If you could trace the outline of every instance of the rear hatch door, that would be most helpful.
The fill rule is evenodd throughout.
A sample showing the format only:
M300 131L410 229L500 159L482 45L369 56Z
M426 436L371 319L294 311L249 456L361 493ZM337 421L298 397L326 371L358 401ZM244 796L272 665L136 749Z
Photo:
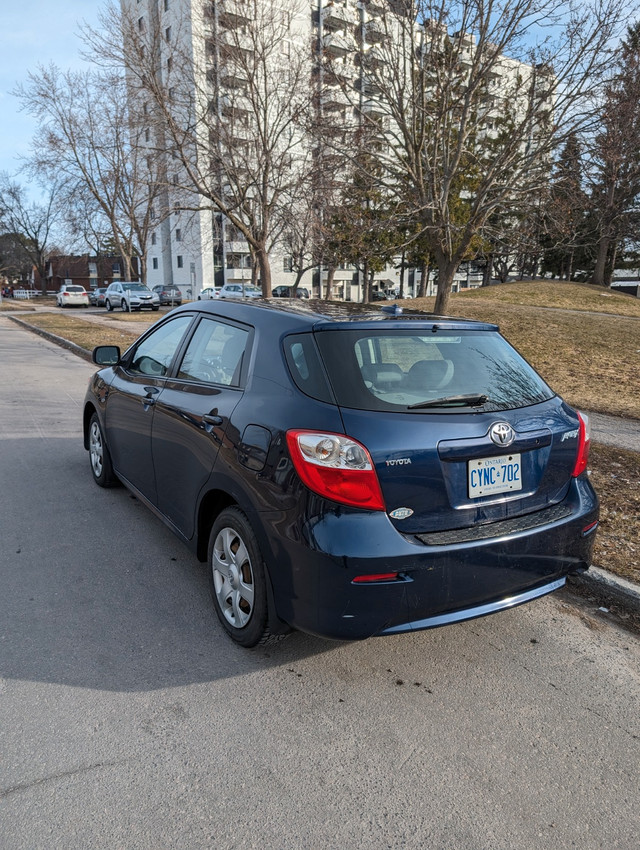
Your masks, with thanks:
M337 330L322 329L315 335L340 408L346 434L362 443L369 450L377 472L389 516L402 532L413 534L453 529L520 516L561 502L567 493L578 447L578 415L560 400L535 372L500 335L494 326L452 321L434 324L394 323Z

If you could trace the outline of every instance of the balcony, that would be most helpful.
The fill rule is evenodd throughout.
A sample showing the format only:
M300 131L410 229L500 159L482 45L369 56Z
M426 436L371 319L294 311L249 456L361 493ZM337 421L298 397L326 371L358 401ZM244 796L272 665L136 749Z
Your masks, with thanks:
M364 6L368 14L373 17L377 17L381 16L385 14L387 10L385 0L364 0Z
M255 55L254 45L250 37L238 31L228 31L220 34L220 55L223 60L227 61L234 62L241 66L251 61Z
M341 92L327 92L322 99L322 107L325 112L335 113L344 111L349 104L345 96L341 96Z
M384 26L375 21L366 22L364 29L364 41L369 44L379 44L387 39L387 33Z
M220 78L220 85L225 88L236 91L245 89L248 82L247 76L240 70L233 67L230 67L221 69Z
M344 30L353 23L348 11L344 6L338 5L333 2L330 2L323 6L323 15L322 17L324 29L328 31Z
M228 29L235 29L247 25L251 19L247 4L239 0L218 0L218 20L221 27Z
M379 102L373 99L371 99L364 102L361 107L362 113L373 120L381 121L385 118L387 114Z
M354 51L355 45L354 40L343 35L329 34L324 36L323 41L323 46L327 55L333 57L342 57L348 55Z

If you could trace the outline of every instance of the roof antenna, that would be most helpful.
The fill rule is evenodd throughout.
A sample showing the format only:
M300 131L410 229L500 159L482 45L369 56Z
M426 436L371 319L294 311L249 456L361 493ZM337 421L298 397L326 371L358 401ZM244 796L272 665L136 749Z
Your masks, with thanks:
M386 305L381 307L381 311L385 313L395 315L399 315L403 313L403 309L399 305L395 304L391 306Z

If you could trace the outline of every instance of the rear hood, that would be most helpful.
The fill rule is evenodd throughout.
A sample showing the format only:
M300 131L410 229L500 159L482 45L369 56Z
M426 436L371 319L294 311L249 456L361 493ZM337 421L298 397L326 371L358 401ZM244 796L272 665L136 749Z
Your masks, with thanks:
M390 518L401 533L413 534L462 528L519 516L546 508L563 500L569 487L578 447L578 416L558 397L532 406L515 410L486 413L468 411L452 413L417 412L409 414L363 411L341 407L345 433L365 445L372 456ZM521 489L514 492L492 493L471 498L469 492L469 464L485 458L514 458L521 464ZM514 441L506 448L496 445L490 435L491 427L499 423L508 424L514 432Z

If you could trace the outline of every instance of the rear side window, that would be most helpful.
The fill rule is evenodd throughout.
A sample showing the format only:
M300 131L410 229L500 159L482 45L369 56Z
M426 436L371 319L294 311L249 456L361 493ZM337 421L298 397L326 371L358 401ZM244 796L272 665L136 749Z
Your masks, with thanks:
M320 332L316 334L318 345L339 405L366 410L410 410L412 405L443 399L442 405L427 410L468 411L470 407L460 407L451 401L452 397L482 395L488 398L482 409L486 411L519 408L551 398L554 394L526 361L497 332L456 330L450 333L444 330L416 334L415 330L382 331L358 330Z
M284 341L284 348L286 360L293 379L298 388L307 395L322 401L330 403L335 403L319 355L312 332L287 336Z

